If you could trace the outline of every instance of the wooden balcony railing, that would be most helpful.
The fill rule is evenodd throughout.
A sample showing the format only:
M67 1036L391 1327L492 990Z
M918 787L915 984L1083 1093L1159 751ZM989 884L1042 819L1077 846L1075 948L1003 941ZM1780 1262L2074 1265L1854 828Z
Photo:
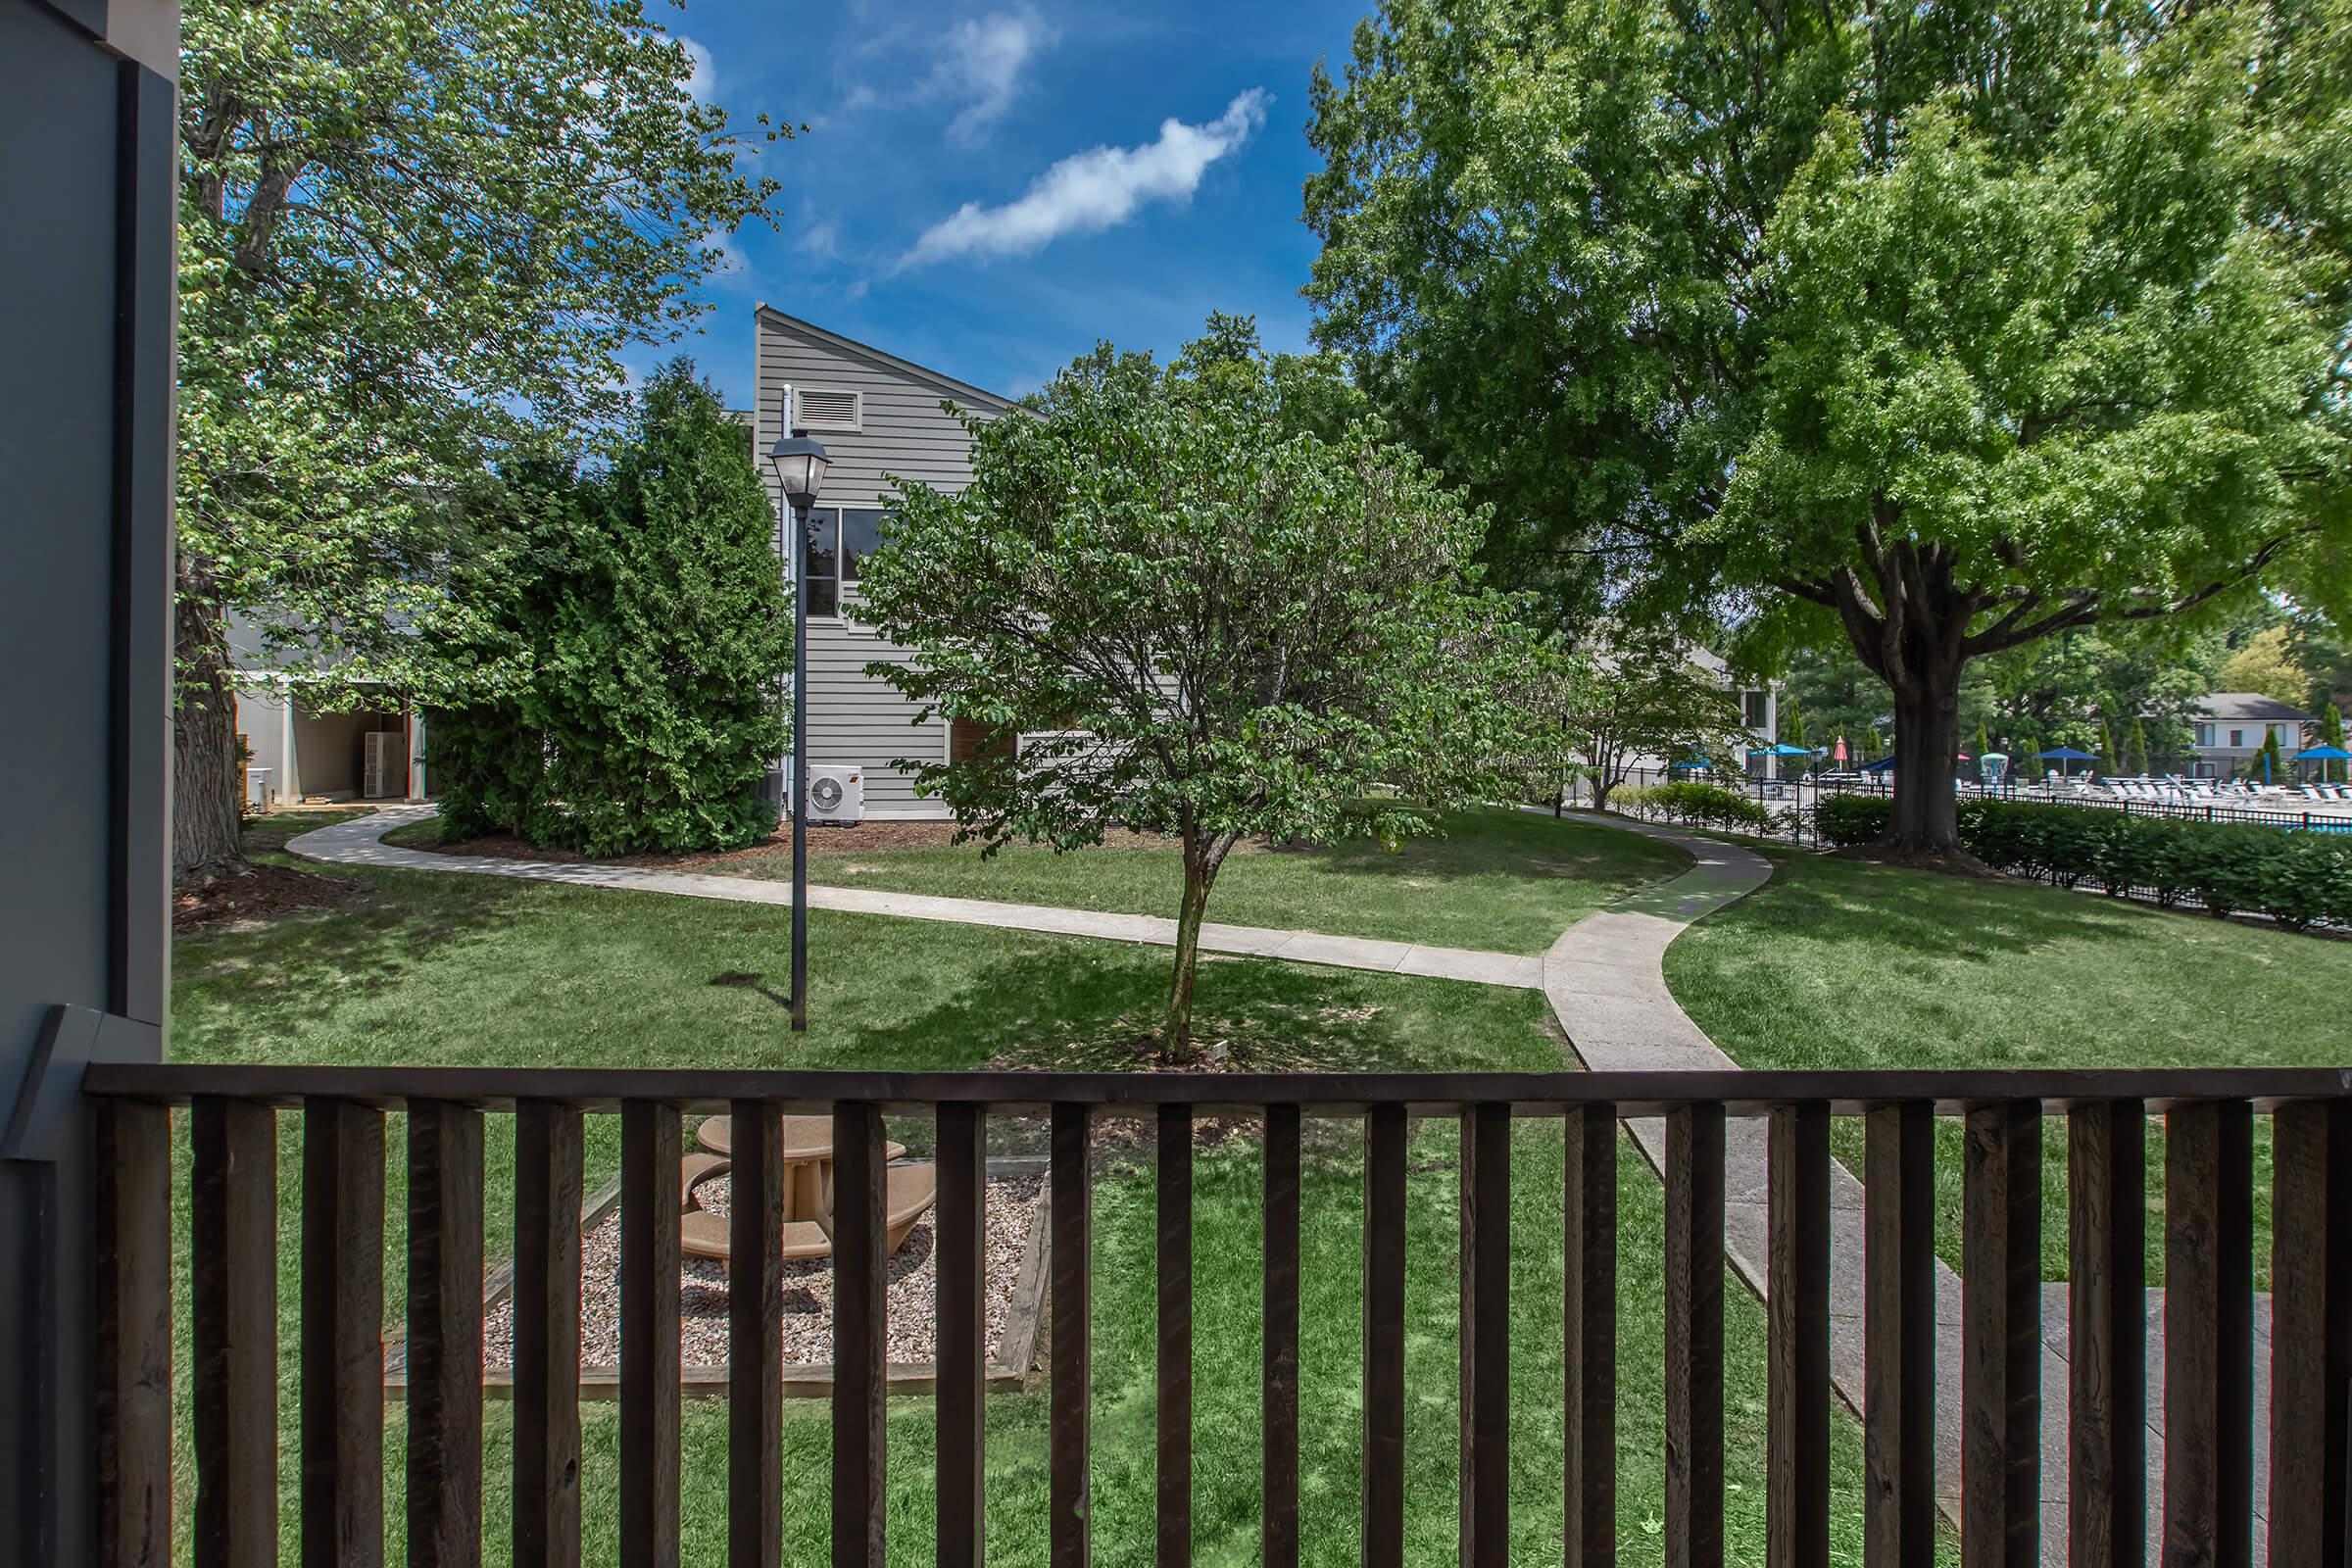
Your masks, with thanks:
M561 1071L167 1065L92 1067L84 1088L100 1101L101 1473L108 1561L161 1563L172 1551L171 1106L192 1106L194 1557L202 1565L277 1560L276 1109L303 1111L299 1539L303 1562L369 1565L382 1557L384 1111L408 1113L408 1537L413 1563L479 1561L484 1113L515 1117L514 1540L517 1563L579 1559L578 1313L584 1114L621 1116L623 1561L679 1561L678 1159L681 1110L733 1112L729 1561L765 1568L780 1556L779 1112L832 1114L836 1159L832 1529L836 1564L881 1562L884 1521L884 1115L937 1119L938 1561L976 1565L983 1549L983 1152L987 1117L1049 1115L1052 1147L1051 1560L1075 1566L1089 1554L1090 1122L1110 1115L1157 1119L1158 1562L1190 1560L1192 1450L1192 1117L1237 1111L1264 1115L1263 1553L1269 1565L1298 1561L1300 1118L1356 1117L1365 1125L1360 1560L1396 1568L1404 1560L1406 1145L1411 1117L1461 1120L1460 1560L1502 1563L1507 1541L1510 1149L1514 1117L1565 1122L1565 1561L1615 1560L1616 1400L1665 1399L1667 1563L1716 1565L1724 1556L1724 1245L1726 1118L1769 1118L1769 1562L1793 1568L1829 1561L1831 1119L1867 1118L1865 1528L1870 1564L1929 1564L1935 1551L1935 1118L1965 1118L1964 1561L2033 1563L2039 1513L2041 1147L2046 1117L2061 1116L2071 1180L2071 1553L2079 1565L2145 1562L2144 1117L2165 1118L2167 1320L2162 1427L2162 1559L2169 1564L2248 1562L2255 1442L2270 1443L2272 1563L2345 1568L2352 1381L2352 1071L1257 1076ZM1665 1388L1621 1391L1615 1376L1617 1119L1667 1119ZM2271 1430L2252 1431L2254 1118L2271 1117L2275 1173Z

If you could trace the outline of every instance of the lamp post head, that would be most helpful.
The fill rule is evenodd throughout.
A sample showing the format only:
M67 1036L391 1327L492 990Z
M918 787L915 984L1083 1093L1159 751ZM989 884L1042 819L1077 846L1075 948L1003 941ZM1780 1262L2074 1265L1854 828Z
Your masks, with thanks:
M829 456L822 445L809 437L805 430L795 430L771 447L768 455L786 498L796 511L808 509L819 491L829 463Z

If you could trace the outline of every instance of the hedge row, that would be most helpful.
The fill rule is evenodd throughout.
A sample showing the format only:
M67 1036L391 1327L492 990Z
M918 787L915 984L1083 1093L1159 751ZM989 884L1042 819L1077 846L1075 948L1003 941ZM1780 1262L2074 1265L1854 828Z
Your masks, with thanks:
M1674 782L1642 788L1621 788L1611 793L1610 804L1619 810L1656 816L1684 824L1732 831L1763 833L1775 830L1774 815L1763 804L1743 792L1699 782Z
M1973 799L1958 804L1959 835L1964 849L1992 866L2062 886L2095 885L2115 896L2138 892L2169 907L2191 898L2219 917L2241 911L2266 914L2295 930L2321 924L2352 925L2352 834L2292 831L2251 823L2210 823L2062 806ZM1822 841L1841 847L1873 843L1886 830L1892 803L1879 797L1839 796L1820 802L1816 817Z

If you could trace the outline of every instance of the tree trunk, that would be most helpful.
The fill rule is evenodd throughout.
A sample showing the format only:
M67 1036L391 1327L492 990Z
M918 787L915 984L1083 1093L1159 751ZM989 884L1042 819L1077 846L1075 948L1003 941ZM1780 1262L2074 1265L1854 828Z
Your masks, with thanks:
M1885 844L1905 853L1944 854L1958 851L1954 770L1958 746L1957 668L1941 681L1919 677L1920 701L1897 703L1893 808Z
M1179 917L1174 973L1168 1014L1163 1034L1162 1055L1171 1062L1189 1062L1193 1057L1192 1022L1199 939L1205 904L1219 867L1235 840L1228 834L1203 843L1196 830L1188 828L1183 835L1185 881Z
M234 695L227 678L228 662L223 614L212 574L199 560L184 554L177 561L175 618L175 707L172 804L174 880L205 881L245 868L241 853Z

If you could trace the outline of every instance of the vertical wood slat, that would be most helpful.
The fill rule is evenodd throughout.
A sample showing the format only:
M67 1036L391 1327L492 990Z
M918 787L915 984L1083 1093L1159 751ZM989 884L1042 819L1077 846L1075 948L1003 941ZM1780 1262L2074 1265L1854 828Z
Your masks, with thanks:
M1507 1103L1484 1102L1465 1107L1460 1116L1460 1210L1459 1562L1506 1562L1509 1552L1509 1313L1510 1107Z
M99 1106L97 1139L97 1424L99 1439L99 1561L107 1568L164 1568L172 1551L172 1348L171 1111L164 1105L110 1099Z
M1865 1560L1868 1568L1928 1568L1935 1560L1935 1448L1936 1288L1933 1105L1920 1102L1875 1108L1867 1116L1865 1202Z
M730 1568L778 1568L781 1558L782 1232L784 1208L782 1123L778 1107L754 1098L730 1102L729 1346L728 1556Z
M630 1568L677 1568L681 1558L680 1524L681 1486L680 1218L682 1207L682 1130L677 1108L659 1102L630 1100L621 1104L620 1284L620 1558Z
M2166 1170L2165 1560L2223 1568L2249 1568L2251 1550L2251 1110L2243 1101L2178 1105L2168 1113Z
M1666 1395L1666 1514L1664 1534L1666 1568L1721 1568L1724 1560L1723 1328L1725 1159L1725 1111L1719 1102L1674 1107L1667 1115L1665 1391Z
M411 1568L476 1568L480 1561L482 1441L483 1119L478 1109L444 1102L414 1101L409 1105L408 1152L407 1514Z
M1616 1361L1618 1142L1614 1106L1599 1102L1570 1108L1565 1118L1564 1441L1564 1560L1569 1568L1602 1568L1616 1561Z
M1050 1395L1050 1560L1054 1568L1085 1568L1091 1553L1091 1243L1092 1235L1089 1109L1085 1104L1056 1103L1052 1110L1052 1375Z
M304 1103L301 1240L300 1556L307 1568L363 1568L382 1562L384 1543L382 1482L383 1364L384 1118L380 1109L346 1102L313 1099Z
M1373 1107L1366 1117L1364 1228L1363 1435L1360 1557L1366 1568L1403 1568L1404 1422L1405 1161L1408 1123L1403 1105L1384 1104Z
M2352 1543L2352 1101L2283 1104L2275 1112L2274 1291L2270 1540L2272 1563L2345 1568Z
M1771 1568L1827 1568L1829 1546L1829 1272L1830 1266L1829 1106L1815 1102L1777 1106L1770 1113L1768 1156L1768 1480L1767 1561Z
M277 1322L276 1278L277 1159L275 1114L268 1105L199 1096L192 1104L192 1182L193 1431L197 1481L192 1553L198 1568L273 1568L277 1561Z
M1261 1558L1264 1568L1296 1568L1298 1561L1298 1355L1300 1265L1300 1108L1294 1104L1276 1104L1266 1107L1264 1146L1264 1210L1262 1297L1263 1342L1261 1378L1262 1445Z
M1190 1105L1164 1104L1158 1108L1156 1131L1156 1560L1161 1568L1186 1568L1192 1556L1193 1364L1193 1119Z
M938 1174L935 1255L935 1312L937 1344L936 1423L937 1561L941 1568L980 1568L985 1546L984 1406L986 1369L985 1117L978 1103L943 1103L937 1111Z
M2077 1106L2069 1113L2070 1227L2070 1562L2081 1568L2138 1568L2145 1562L2145 1116L2137 1101L2113 1101Z
M882 1568L885 1548L886 1499L885 1396L887 1391L887 1239L886 1157L882 1115L871 1103L842 1103L834 1109L834 1340L832 1530L834 1568Z
M580 1557L579 1411L580 1232L584 1154L582 1115L573 1105L528 1099L516 1104L515 1234L514 1258L514 1370L513 1511L514 1563L570 1568Z
M1963 1568L2032 1568L2037 1561L2039 1515L2039 1374L2040 1107L2034 1102L2009 1102L1969 1111L1965 1122L1963 1275Z

